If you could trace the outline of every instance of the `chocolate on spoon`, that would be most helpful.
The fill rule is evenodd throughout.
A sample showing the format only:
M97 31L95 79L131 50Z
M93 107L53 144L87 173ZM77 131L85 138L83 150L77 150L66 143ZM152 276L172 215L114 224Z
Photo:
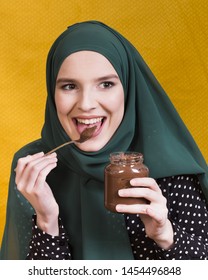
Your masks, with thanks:
M92 126L92 127L87 128L84 130L82 132L79 139L70 141L63 144L53 149L45 154L45 156L46 156L65 146L73 143L82 143L90 139L92 136L96 128L96 126Z

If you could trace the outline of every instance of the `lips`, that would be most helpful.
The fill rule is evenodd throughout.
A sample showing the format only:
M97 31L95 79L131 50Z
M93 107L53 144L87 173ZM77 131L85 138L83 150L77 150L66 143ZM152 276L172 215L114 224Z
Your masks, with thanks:
M102 128L102 126L106 118L104 117L94 117L88 118L76 117L78 118L74 118L74 122L79 133L80 134L81 134L83 130L90 127L95 126L97 127L94 133L93 132L93 137L97 136L100 132Z
M86 125L99 123L100 122L103 120L103 117L98 117L100 118L92 118L88 119L78 118L76 119L77 123L82 124L86 124Z

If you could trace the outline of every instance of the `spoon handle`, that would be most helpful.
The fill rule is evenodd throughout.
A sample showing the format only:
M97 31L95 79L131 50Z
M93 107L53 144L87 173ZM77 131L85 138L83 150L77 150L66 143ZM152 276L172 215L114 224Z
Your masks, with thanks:
M63 147L67 145L71 144L78 141L74 140L71 140L73 141L65 142L65 143L60 145L46 153L45 156L49 155L50 154Z

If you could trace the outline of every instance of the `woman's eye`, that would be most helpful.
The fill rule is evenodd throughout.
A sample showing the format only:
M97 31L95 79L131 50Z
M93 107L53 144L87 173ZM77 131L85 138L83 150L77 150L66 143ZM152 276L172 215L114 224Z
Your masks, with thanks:
M62 88L62 89L67 90L73 90L77 87L76 86L75 84L65 84L67 85L63 85Z
M115 83L111 82L105 81L107 82L102 82L100 85L101 88L111 88L114 84Z

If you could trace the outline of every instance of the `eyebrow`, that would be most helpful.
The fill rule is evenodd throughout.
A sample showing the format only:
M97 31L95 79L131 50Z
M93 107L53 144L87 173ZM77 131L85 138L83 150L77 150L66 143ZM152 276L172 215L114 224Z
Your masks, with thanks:
M111 74L113 75L109 75L101 77L95 79L96 81L100 81L112 79L119 79L119 77L115 74Z
M112 75L103 76L95 79L96 82L98 82L111 79L119 79L119 77L115 74L110 74ZM76 82L76 79L64 78L59 78L58 80L57 78L56 84L71 82Z

